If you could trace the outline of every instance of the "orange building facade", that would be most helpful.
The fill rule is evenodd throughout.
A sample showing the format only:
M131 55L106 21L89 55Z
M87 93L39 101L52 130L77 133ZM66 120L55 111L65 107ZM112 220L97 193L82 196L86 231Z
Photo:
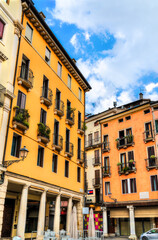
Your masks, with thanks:
M137 239L141 233L148 230L153 227L158 227L158 163L157 159L158 129L158 102L152 102L148 99L143 99L142 94L141 96L140 100L128 104L120 107L115 107L116 113L111 116L108 116L97 122L101 124L102 146L102 166L103 188L103 220L104 236L114 235L121 236L129 236L133 239Z

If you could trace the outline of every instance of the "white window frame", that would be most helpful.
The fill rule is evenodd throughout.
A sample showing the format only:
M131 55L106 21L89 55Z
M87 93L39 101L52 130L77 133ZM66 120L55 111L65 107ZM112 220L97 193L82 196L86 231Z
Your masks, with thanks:
M61 78L62 76L62 64L58 61L57 75Z
M72 79L70 75L68 73L68 80L67 84L69 89L71 89L71 87Z
M33 33L33 29L27 21L25 33L25 38L31 43L32 43ZM27 33L28 32L27 29L27 27L30 31L31 29L31 39L28 38Z
M51 53L50 49L46 46L45 57L45 61L49 64L50 64L51 54Z
M130 182L130 180L135 178L123 179L121 180L121 188L122 188L122 193L124 195L124 194L134 194L137 193L137 185L136 185L136 192L131 193ZM123 183L123 180L127 180L127 187L128 189L127 189L127 193L123 193L123 184L122 183ZM137 181L135 180L135 182ZM136 178L135 179L136 179Z

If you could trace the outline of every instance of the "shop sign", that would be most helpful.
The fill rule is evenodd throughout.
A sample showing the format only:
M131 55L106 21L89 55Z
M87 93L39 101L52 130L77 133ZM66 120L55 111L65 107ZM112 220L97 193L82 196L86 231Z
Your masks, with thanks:
M88 195L89 195L93 194L93 190L88 190Z
M149 197L149 192L140 192L140 199L148 199Z

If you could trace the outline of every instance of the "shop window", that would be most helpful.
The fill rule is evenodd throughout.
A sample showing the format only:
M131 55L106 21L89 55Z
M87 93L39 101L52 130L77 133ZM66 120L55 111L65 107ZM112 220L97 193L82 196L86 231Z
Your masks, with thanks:
M82 91L79 87L79 99L81 102L82 98Z
M11 155L15 157L19 158L21 143L21 139L23 138L19 135L15 133L13 133L13 138L12 142Z
M25 36L30 43L32 42L33 30L31 26L27 23L26 28Z
M65 160L65 177L67 177L68 179L69 175L69 161Z
M39 203L41 202L33 200L28 200L27 207L26 223L25 233L30 233L34 231L37 231L38 218L39 212Z
M110 192L110 182L105 182L105 195L108 195Z
M50 63L51 51L46 47L45 56L45 60L49 65Z
M158 191L158 179L157 175L153 175L152 177L151 175L151 190L154 191Z
M81 182L81 168L79 167L77 167L77 182Z
M0 18L0 40L4 39L3 38L4 30L5 24Z
M62 74L62 64L61 66L60 62L58 62L58 66L57 73L60 78L61 78Z
M37 162L37 166L43 167L44 153L44 148L40 146L38 146L38 155Z
M52 172L57 173L57 166L58 156L55 154L53 154L52 167Z
M72 80L70 75L68 73L68 88L71 89L71 82Z

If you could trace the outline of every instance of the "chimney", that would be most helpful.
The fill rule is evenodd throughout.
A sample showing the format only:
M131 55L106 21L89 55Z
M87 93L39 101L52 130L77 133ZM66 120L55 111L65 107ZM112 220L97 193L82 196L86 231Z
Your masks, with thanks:
M143 98L143 93L139 93L139 99L142 100Z
M117 106L117 102L115 100L113 103L114 108L118 107Z
M72 57L72 61L76 64L76 60L73 58Z
M46 17L42 11L38 13L40 14L40 15L45 21Z

